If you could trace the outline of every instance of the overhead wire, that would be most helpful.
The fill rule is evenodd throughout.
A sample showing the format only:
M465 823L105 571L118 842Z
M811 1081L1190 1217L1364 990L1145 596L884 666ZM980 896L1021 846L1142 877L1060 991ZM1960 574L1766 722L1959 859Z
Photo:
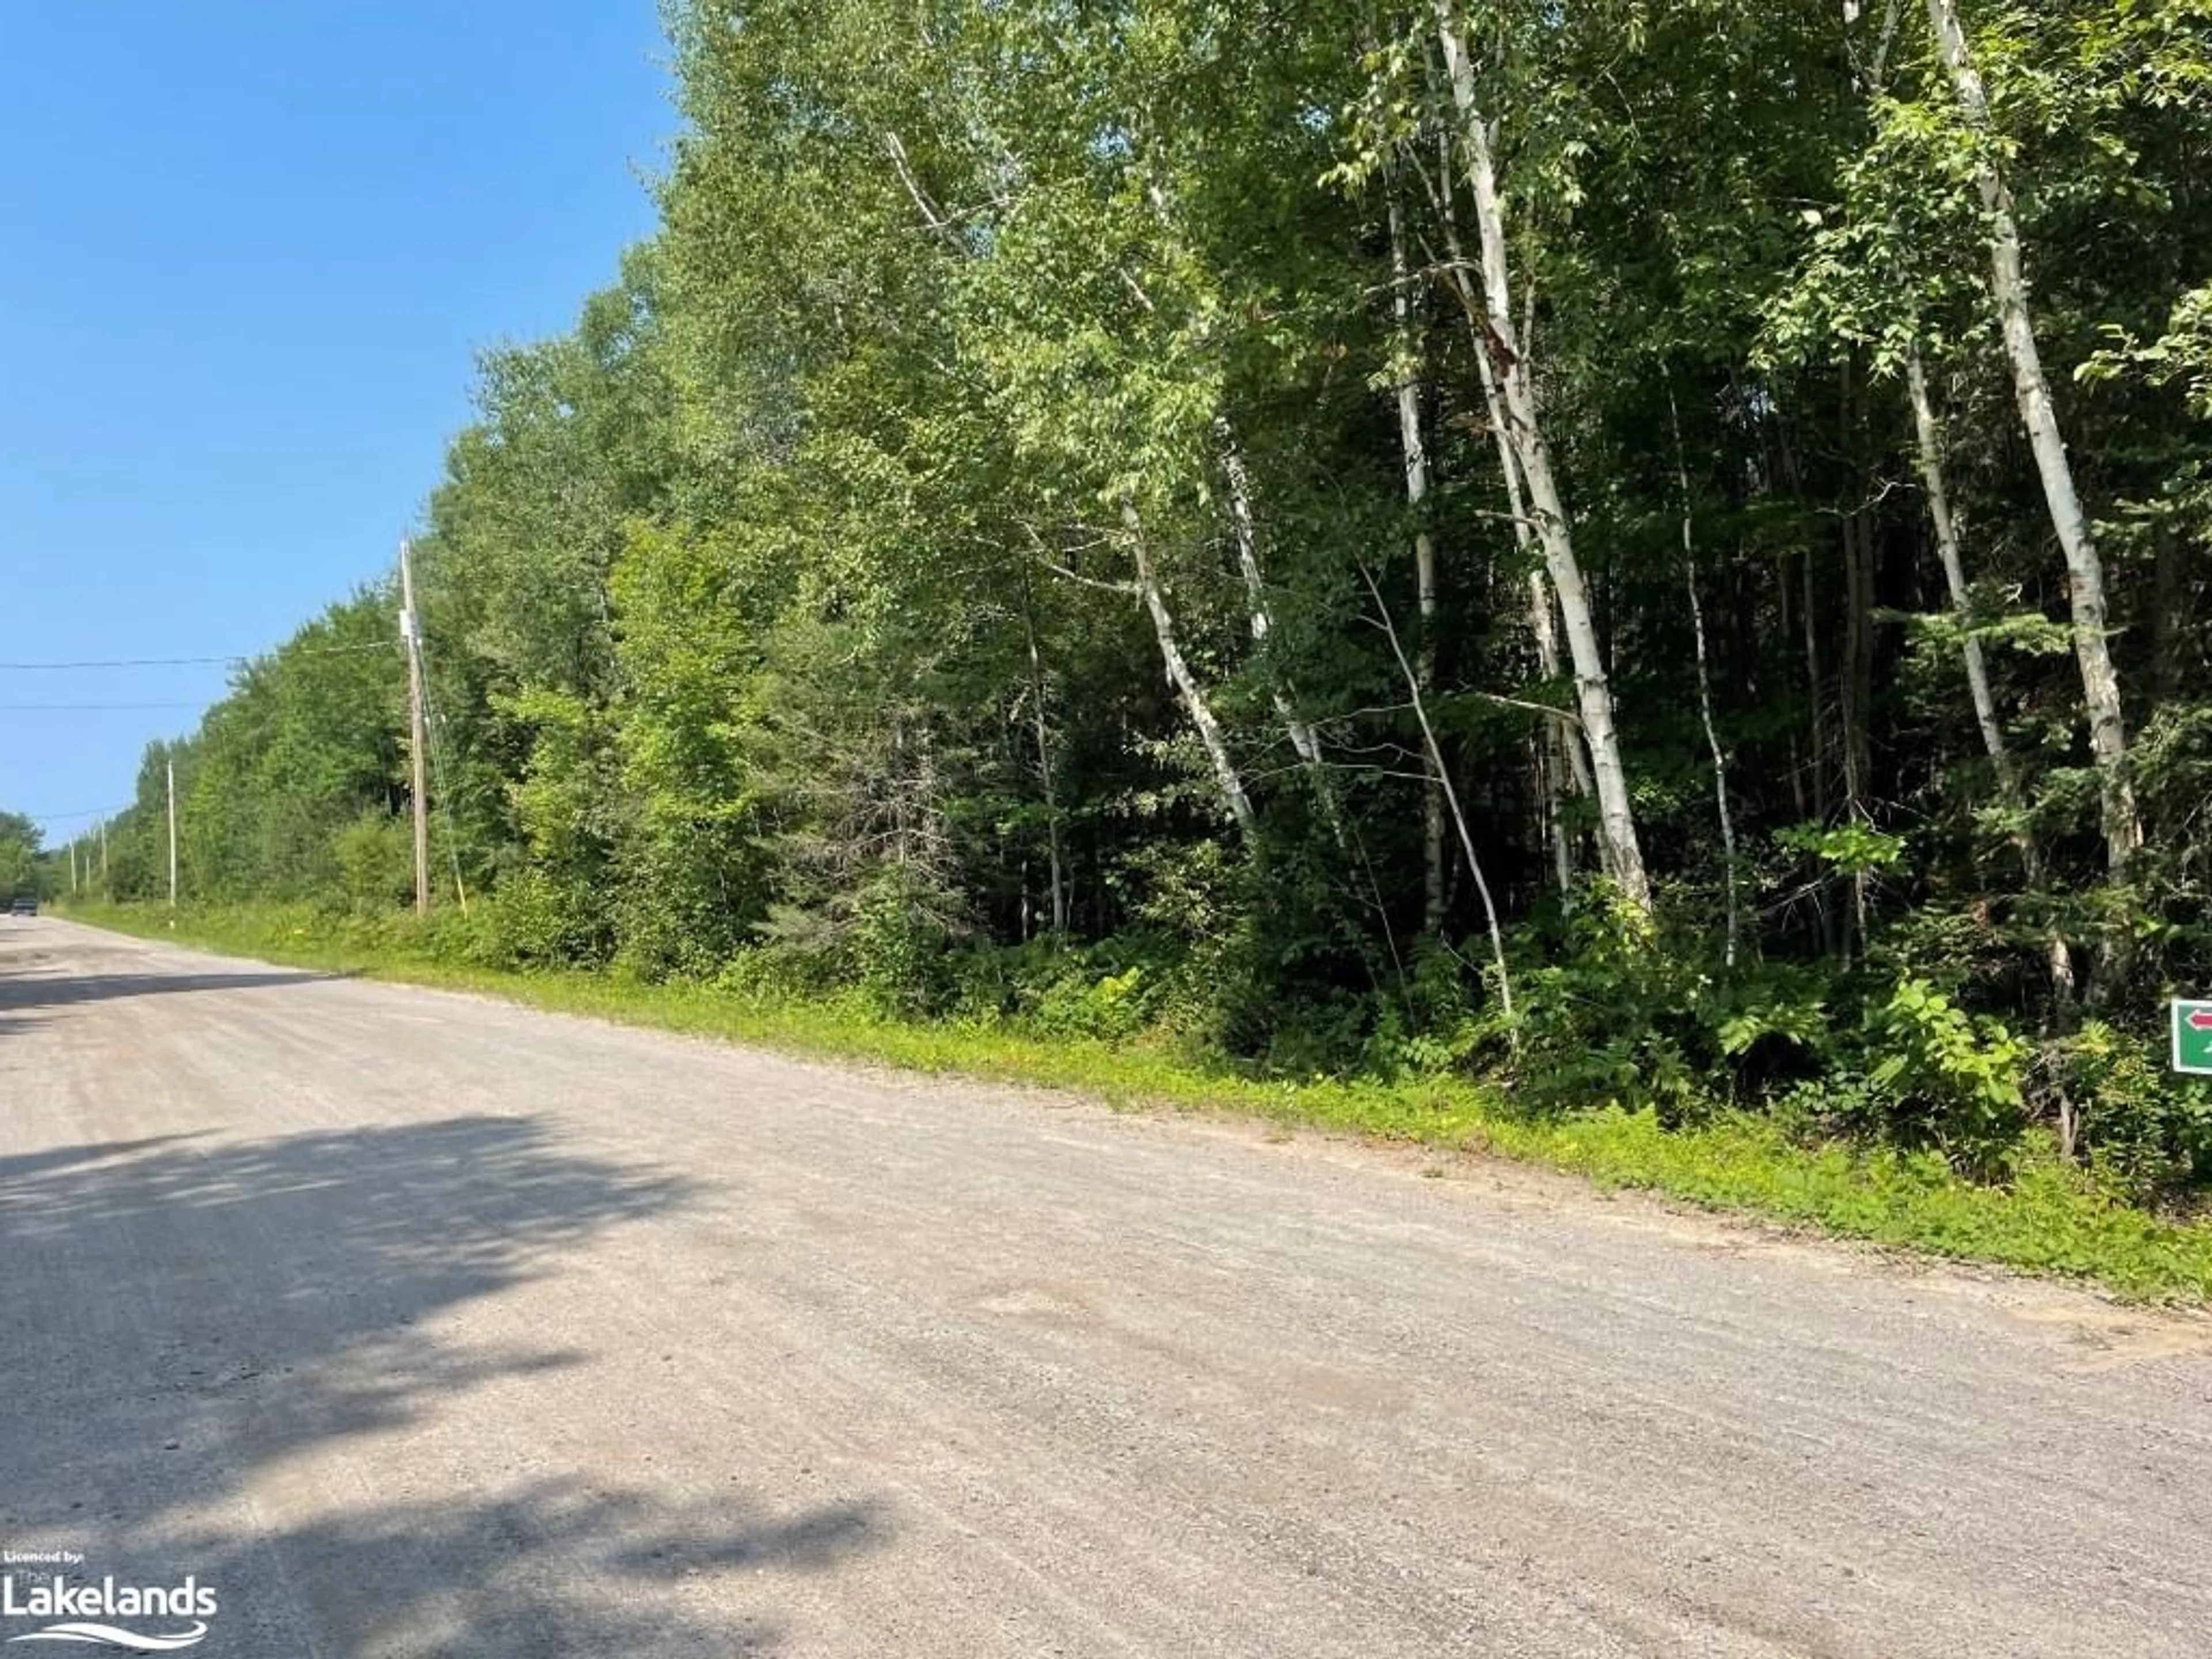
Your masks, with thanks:
M21 815L40 823L63 823L80 819L98 819L126 811L136 802L113 806L64 812L27 812Z
M158 667L246 665L279 654L274 650L258 653L186 657L37 661L0 661L0 672L61 672L119 670ZM93 703L68 702L0 704L0 713L17 714L77 712L164 712L206 708L205 701ZM393 649L389 641L365 644L287 647L281 652L285 657L354 655ZM135 802L118 806L60 813L30 813L25 815L41 823L104 817L125 811Z
M388 641L367 644L319 647L296 646L254 653L166 658L37 661L0 661L0 672L52 672L249 664L266 658L345 655L392 649Z
M277 654L272 651L216 656L0 662L0 672L54 672L120 670L156 667L245 665ZM75 712L170 712L206 708L205 700L121 702L56 702L0 704L0 714L37 714ZM32 812L22 815L42 825L63 824L82 820L106 820L137 804L131 802L113 806L60 812ZM388 641L366 644L289 647L282 653L289 657L351 655L392 649Z
M204 702L150 702L40 703L0 704L0 713L107 712L175 710L198 708L205 706Z
M0 661L0 672L27 672L130 670L145 668L246 665L270 658L328 657L391 651L394 647L389 641L352 645L292 646L255 653L154 658L32 661ZM152 712L205 708L205 702L148 702L0 704L0 713ZM136 805L135 801L115 806L62 812L23 814L41 824L107 818ZM449 807L446 815L447 840L458 891L461 890L459 865ZM444 795L442 755L434 731L432 758L441 771L440 793Z

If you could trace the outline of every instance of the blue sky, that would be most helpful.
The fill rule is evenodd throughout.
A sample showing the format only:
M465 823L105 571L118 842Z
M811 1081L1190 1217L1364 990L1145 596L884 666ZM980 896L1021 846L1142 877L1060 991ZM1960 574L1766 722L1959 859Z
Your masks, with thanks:
M385 567L439 476L445 441L468 417L474 355L483 346L559 331L653 222L647 186L675 129L655 0L0 0L0 661L199 657L262 650ZM123 804L147 740L187 732L226 683L222 667L0 673L0 809L57 815ZM100 711L27 705L182 704ZM82 827L51 817L50 842Z

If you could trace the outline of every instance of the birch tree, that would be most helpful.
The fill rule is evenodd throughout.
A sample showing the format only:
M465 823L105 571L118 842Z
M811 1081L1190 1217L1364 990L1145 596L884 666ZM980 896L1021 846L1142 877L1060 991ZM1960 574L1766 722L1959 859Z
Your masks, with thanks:
M1648 914L1653 904L1618 736L1606 664L1581 566L1575 555L1571 522L1558 483L1539 408L1533 366L1522 349L1515 321L1505 204L1499 188L1492 144L1493 122L1482 108L1474 62L1455 0L1435 0L1439 37L1462 133L1464 160L1474 204L1492 352L1503 391L1510 440L1560 608L1574 668L1583 734L1589 750L1608 869L1628 901Z
M2078 493L2067 447L2043 366L2030 303L2021 240L2012 193L1998 165L1987 94L1955 0L1927 0L1928 15L1966 126L1978 149L1976 180L1990 222L1990 290L1996 304L2021 416L2033 452L2050 519L2067 563L2075 647L2087 711L2091 748L2102 779L2104 830L2110 868L2123 876L2143 836L2128 769L2128 744L2118 677L2110 653L2105 570Z
M1395 168L1385 167L1386 210L1389 234L1395 328L1393 348L1397 362L1393 389L1404 465L1407 503L1414 521L1413 541L1419 625L1415 666L1416 690L1425 697L1434 690L1438 603L1436 543L1427 516L1430 473L1422 407L1420 371L1413 324L1412 276L1404 214ZM1444 836L1445 799L1441 756L1431 737L1424 748L1423 828L1424 927L1431 936L1442 932L1445 906Z

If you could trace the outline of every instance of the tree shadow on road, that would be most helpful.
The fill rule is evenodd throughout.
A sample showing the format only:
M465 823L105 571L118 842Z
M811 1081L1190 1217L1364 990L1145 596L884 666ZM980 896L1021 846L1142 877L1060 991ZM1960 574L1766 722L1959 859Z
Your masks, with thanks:
M403 1429L477 1388L520 1389L592 1360L588 1347L459 1344L429 1329L447 1312L558 1273L595 1237L684 1206L694 1190L681 1175L578 1152L534 1119L483 1116L313 1133L243 1143L201 1135L65 1147L0 1161L0 1539L87 1550L87 1572L132 1569L166 1583L188 1571L226 1585L225 1653L313 1651L475 1656L758 1651L775 1642L770 1623L716 1624L676 1582L677 1571L713 1574L769 1558L794 1571L828 1571L888 1535L884 1511L859 1499L791 1514L750 1495L683 1512L630 1488L589 1489L538 1456L525 1485L479 1494L460 1505L409 1502L403 1458L386 1482L271 1537L248 1523L242 1488L316 1450Z
M66 949L38 941L0 937L0 1036L17 1034L46 1022L38 1016L46 1011L124 999L228 992L291 988L354 977L350 975L246 965L199 971L143 971L137 966L148 959L143 951L70 941ZM121 971L98 971L100 963L132 965Z
M173 1146L198 1137L188 1135L159 1135L132 1140L77 1145L48 1148L37 1152L0 1158L0 1214L4 1214L5 1194L13 1183L42 1176L50 1176L90 1164L135 1156L161 1146Z
M288 970L246 970L204 973L50 975L26 974L0 967L0 1015L134 997L301 987L349 976Z
M738 1611L708 1610L722 1587L701 1576L702 1547L726 1562L806 1573L828 1572L885 1542L890 1529L881 1506L865 1503L829 1504L781 1516L740 1498L691 1506L670 1505L631 1491L603 1492L568 1478L532 1483L461 1507L432 1503L356 1505L289 1530L275 1541L286 1563L289 1598L264 1595L266 1543L230 1531L180 1532L167 1542L163 1563L173 1577L186 1567L229 1596L219 1625L226 1653L281 1655L312 1651L413 1659L608 1659L608 1656L771 1654L785 1647L786 1623L752 1595Z

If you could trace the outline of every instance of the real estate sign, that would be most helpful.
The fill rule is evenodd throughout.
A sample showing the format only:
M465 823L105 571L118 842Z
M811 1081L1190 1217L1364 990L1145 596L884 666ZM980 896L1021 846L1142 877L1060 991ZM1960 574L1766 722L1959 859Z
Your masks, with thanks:
M2172 1068L2178 1073L2212 1076L2212 1001L2177 1000L2172 1006Z

